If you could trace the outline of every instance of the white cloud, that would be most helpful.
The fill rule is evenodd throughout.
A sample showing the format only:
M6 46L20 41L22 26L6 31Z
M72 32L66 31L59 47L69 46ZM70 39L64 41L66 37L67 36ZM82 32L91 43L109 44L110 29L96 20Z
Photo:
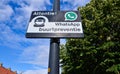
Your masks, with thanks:
M63 5L61 7L62 10L78 10L76 9L80 6L83 6L89 2L91 1L89 0L74 0L74 3L73 0L62 0L63 4ZM67 2L67 4L64 4L65 3Z
M11 47L14 48L12 47L16 48L20 47L20 44L17 42L21 42L20 38L21 39L19 35L15 34L11 29L10 27L4 24L0 24L0 36L1 34L0 38L0 42L1 40L0 45L1 45L5 46L3 45ZM15 46L12 46L13 45Z
M47 74L47 69L42 69L38 70L28 70L22 73L23 74Z
M1 22L6 21L9 19L10 19L10 17L13 13L14 12L12 8L8 5L1 3L0 4L0 20Z
M31 12L33 11L42 10L46 10L47 6L46 8L46 5L51 5L50 0L22 0L24 1L20 4L18 0L17 4L18 2L20 5L22 7L18 8L17 9L17 10L23 12L25 14L22 14L29 18Z
M89 2L91 1L89 0L75 0L74 5L75 6L83 6Z
M39 69L37 70L28 70L21 73L23 74L47 74L48 73L48 69ZM60 69L60 74L61 74L61 67Z
M35 8L38 7L36 8L43 6L45 7L46 4L51 5L50 0L23 0L25 1L31 6Z
M49 51L49 47L47 44L46 46L44 45L45 46L41 45L38 44L37 46L27 47L29 48L24 49L23 53L21 55L21 59L19 59L23 62L21 63L27 63L39 66L43 67L47 67L48 65L48 61Z

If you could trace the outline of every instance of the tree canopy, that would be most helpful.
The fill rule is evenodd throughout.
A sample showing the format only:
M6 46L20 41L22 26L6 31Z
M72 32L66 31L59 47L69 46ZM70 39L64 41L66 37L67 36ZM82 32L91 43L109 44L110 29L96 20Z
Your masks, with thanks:
M61 57L62 70L62 74L102 74L120 74L120 33L120 0L91 0L91 2L87 4L87 5L83 7L79 7L78 10L79 10L81 15L83 28L84 32L84 38L80 39L68 39L66 40L66 44L61 46L61 53L60 57Z

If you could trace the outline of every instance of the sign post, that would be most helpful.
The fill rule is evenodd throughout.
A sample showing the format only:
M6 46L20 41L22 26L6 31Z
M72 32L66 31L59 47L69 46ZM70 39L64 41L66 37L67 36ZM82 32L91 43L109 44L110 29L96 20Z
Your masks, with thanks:
M60 39L58 38L52 38L50 41L50 47L49 60L48 73L49 74L59 74L59 47Z
M48 73L49 74L59 74L59 55L60 47L59 49L60 39L58 38L51 38L50 42L50 46L49 59ZM54 0L53 11L57 12L60 11L60 0Z
M32 12L28 27L26 35L27 38L50 38L50 48L49 59L48 74L59 74L59 54L60 48L59 46L60 42L60 38L80 38L84 37L82 25L81 20L80 12L78 11L60 11L60 0L54 0L53 9L53 11L34 11Z

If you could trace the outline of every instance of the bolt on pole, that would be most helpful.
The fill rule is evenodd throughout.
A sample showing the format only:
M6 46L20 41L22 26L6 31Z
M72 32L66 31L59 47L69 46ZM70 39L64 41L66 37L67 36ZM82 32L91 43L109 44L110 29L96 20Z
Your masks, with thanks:
M60 47L59 49L60 39L58 38L51 38L50 42L50 46L49 59L48 73L49 74L59 74L59 55ZM53 9L53 11L57 12L60 11L60 0L54 0Z

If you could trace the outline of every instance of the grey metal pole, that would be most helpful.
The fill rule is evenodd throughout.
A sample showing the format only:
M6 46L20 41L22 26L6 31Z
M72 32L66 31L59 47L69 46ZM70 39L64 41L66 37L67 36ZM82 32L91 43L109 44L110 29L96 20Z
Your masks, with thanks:
M58 38L51 38L50 43L50 47L49 60L48 73L49 74L59 74L59 51L60 47L59 49L60 39ZM53 11L57 11L55 12L60 11L60 0L54 0L53 9Z
M59 74L59 42L60 44L59 39L53 38L55 39L51 39L50 44L50 50L49 59L49 63L48 74Z
M54 0L53 7L53 11L60 11L60 0Z

